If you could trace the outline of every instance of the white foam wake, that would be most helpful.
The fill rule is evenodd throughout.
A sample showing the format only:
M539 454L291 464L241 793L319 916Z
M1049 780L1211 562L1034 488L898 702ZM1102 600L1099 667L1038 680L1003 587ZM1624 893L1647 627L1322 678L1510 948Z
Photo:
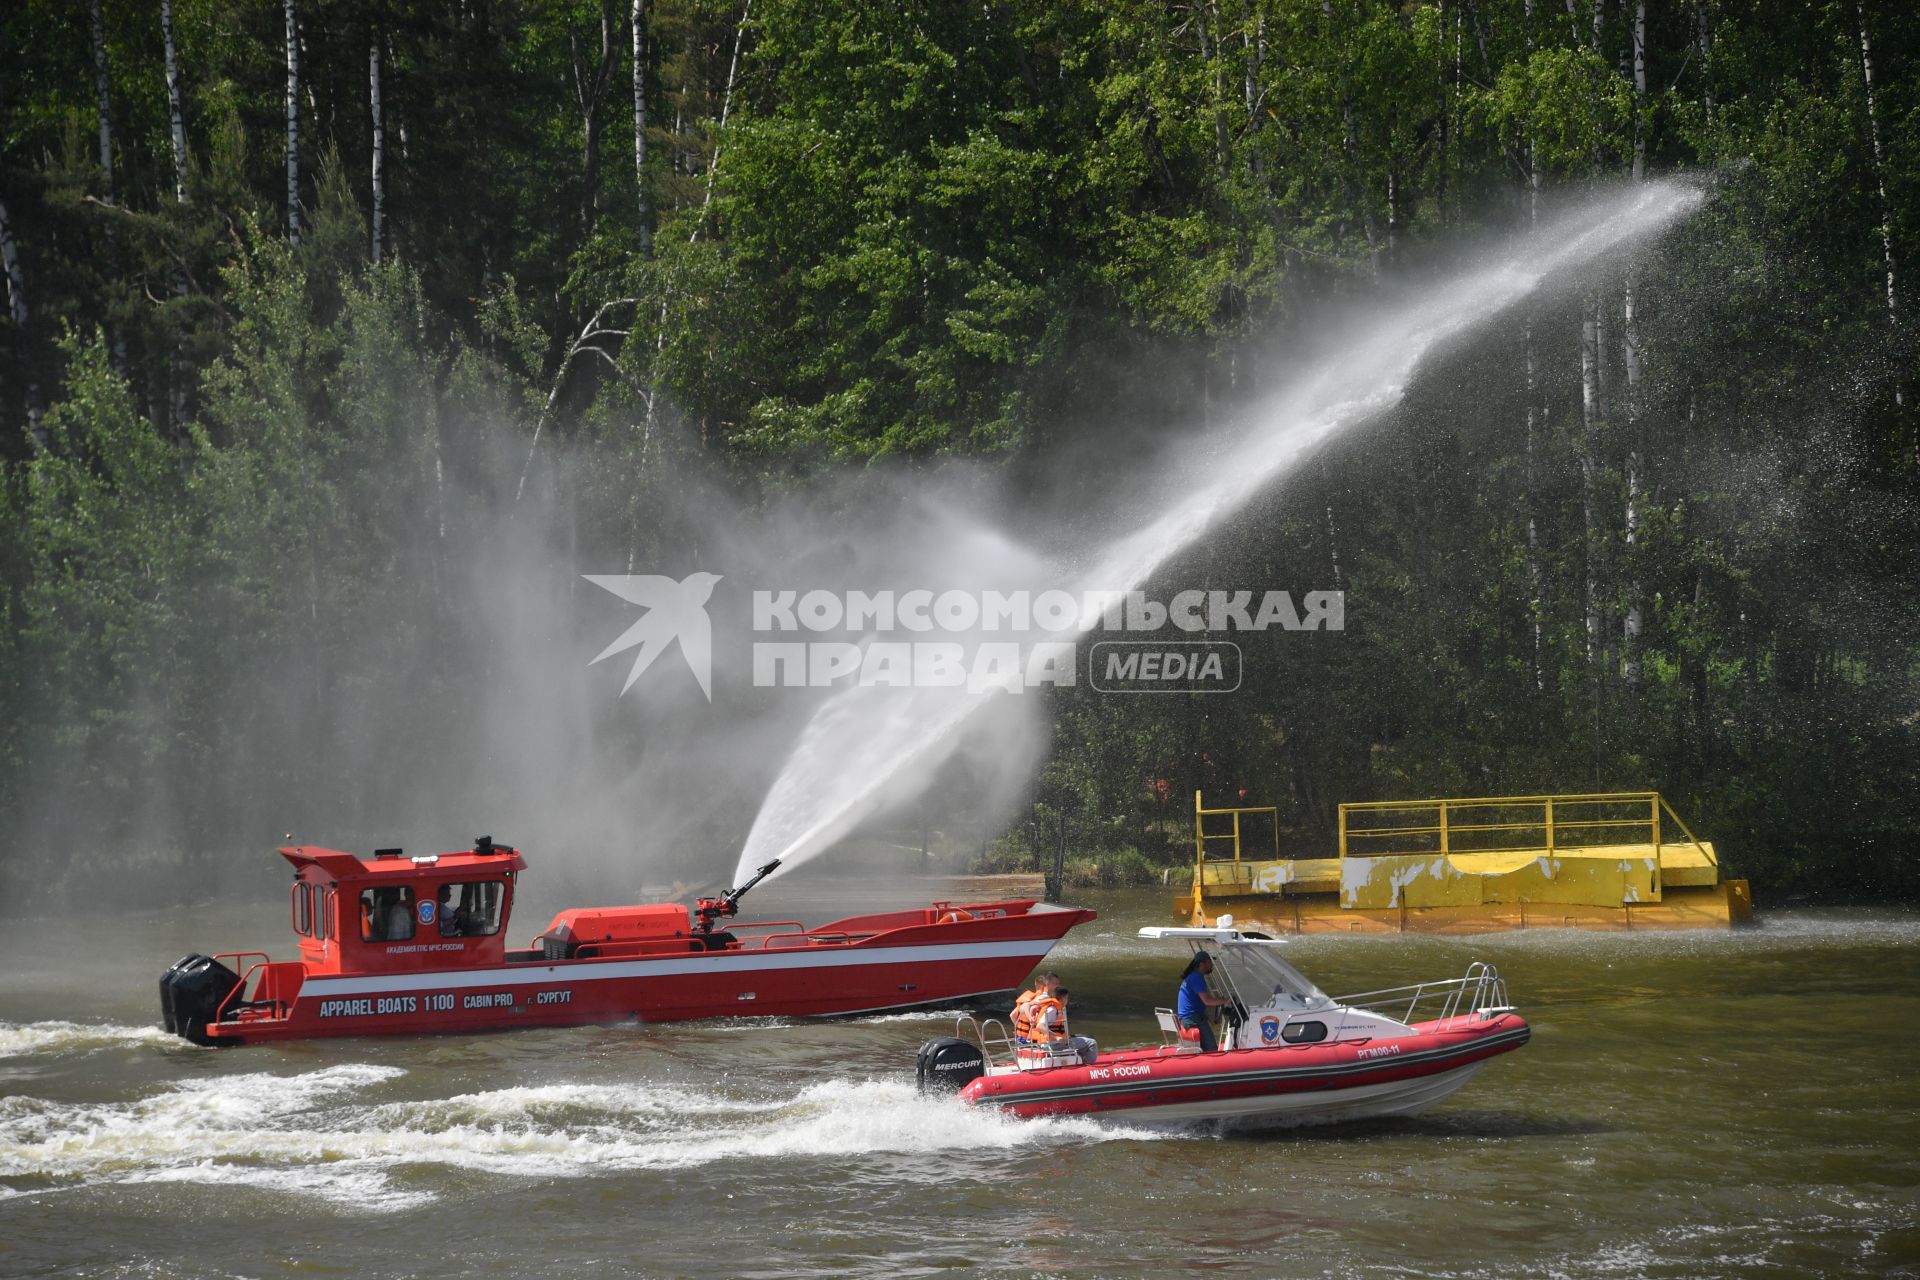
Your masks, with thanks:
M395 1068L351 1064L290 1076L253 1074L177 1082L152 1096L120 1103L73 1104L16 1096L0 1102L0 1194L97 1184L191 1183L246 1187L361 1211L396 1212L435 1198L416 1178L396 1183L395 1171L438 1167L508 1177L569 1178L616 1171L675 1170L736 1160L760 1169L766 1161L829 1161L838 1178L951 1178L975 1160L981 1177L992 1177L1006 1153L1026 1148L1152 1136L1082 1120L1020 1121L920 1094L898 1081L827 1081L786 1096L742 1096L667 1085L574 1083L513 1087L435 1099L364 1101L366 1092L406 1074Z
M21 1057L37 1054L73 1053L105 1048L152 1046L187 1048L186 1042L156 1026L140 1026L98 1023L80 1023L56 1020L25 1023L0 1023L0 1058Z

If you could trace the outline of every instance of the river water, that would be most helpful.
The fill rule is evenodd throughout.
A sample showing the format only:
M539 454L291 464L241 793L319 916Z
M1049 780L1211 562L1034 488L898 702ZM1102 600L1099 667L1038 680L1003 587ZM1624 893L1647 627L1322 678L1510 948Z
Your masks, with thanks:
M1426 1117L1251 1137L1108 1127L1089 1121L1012 1121L913 1093L913 1050L952 1021L934 1014L798 1024L758 1021L568 1029L461 1038L336 1041L219 1051L191 1048L154 1028L156 976L182 952L265 944L288 952L277 890L272 907L96 915L84 922L7 922L0 953L0 1276L709 1276L1146 1275L1177 1269L1248 1276L1759 1276L1916 1274L1920 1255L1920 917L1883 911L1773 911L1751 932L1622 936L1550 932L1463 939L1306 939L1290 956L1335 994L1458 974L1476 957L1497 963L1536 1035ZM1114 1046L1154 1039L1149 1008L1169 1002L1184 952L1134 937L1138 925L1167 921L1158 891L1077 894L1104 918L1071 934L1051 958L1074 989L1075 1026ZM753 907L798 908L771 895Z

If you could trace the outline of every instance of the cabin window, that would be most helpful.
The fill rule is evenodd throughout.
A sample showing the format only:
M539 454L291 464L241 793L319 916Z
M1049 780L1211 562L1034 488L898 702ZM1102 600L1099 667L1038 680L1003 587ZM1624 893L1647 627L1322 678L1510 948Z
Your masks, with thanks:
M292 921L295 932L303 936L313 936L313 905L312 886L303 882L295 882L292 892Z
M1315 1043L1326 1040L1328 1033L1327 1025L1321 1020L1289 1022L1282 1030L1282 1040L1290 1044L1302 1044Z
M331 888L323 890L315 890L317 904L315 937L329 939L334 937L336 906L336 894Z
M362 939L370 942L410 940L414 935L415 912L412 888L405 886L366 888L360 894Z
M499 881L449 882L438 889L435 918L441 937L466 937L489 936L500 931L504 885Z

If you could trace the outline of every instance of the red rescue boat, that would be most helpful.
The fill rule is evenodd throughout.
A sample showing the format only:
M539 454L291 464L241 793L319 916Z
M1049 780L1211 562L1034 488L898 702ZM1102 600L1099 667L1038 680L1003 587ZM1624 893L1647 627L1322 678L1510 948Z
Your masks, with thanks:
M1070 927L1097 918L1093 911L1021 900L934 904L925 908L848 917L809 929L794 921L727 924L743 894L780 864L770 862L745 884L691 908L671 903L563 910L526 948L510 949L506 939L517 876L527 865L519 851L483 837L468 851L409 857L394 848L366 857L307 845L279 849L294 869L291 916L300 958L277 961L256 952L186 956L159 983L164 1026L197 1044L224 1045L343 1035L467 1032L628 1020L658 1022L727 1016L837 1016L937 1004L1012 990Z
M1016 1042L996 1020L961 1019L961 1035L930 1040L920 1050L919 1077L922 1090L953 1091L968 1104L996 1107L1016 1116L1093 1115L1150 1123L1221 1122L1236 1126L1296 1125L1418 1113L1459 1090L1491 1059L1527 1044L1531 1030L1506 1001L1505 984L1491 965L1475 962L1463 977L1339 998L1330 998L1278 954L1283 943L1263 934L1223 928L1142 928L1145 937L1184 939L1216 961L1207 986L1229 1012L1229 1029L1217 1051L1203 1053L1166 1008L1156 1010L1164 1040L1158 1047L1081 1055L1065 1044L1049 1047Z

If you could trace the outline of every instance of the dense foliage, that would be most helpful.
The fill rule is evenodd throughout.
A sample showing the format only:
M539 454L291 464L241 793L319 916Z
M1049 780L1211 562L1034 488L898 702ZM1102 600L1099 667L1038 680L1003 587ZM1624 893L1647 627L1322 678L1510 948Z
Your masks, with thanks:
M1363 303L1466 239L1510 234L1589 187L1686 170L1712 174L1713 200L1652 253L1519 313L1427 372L1397 411L1334 447L1181 568L1194 581L1344 588L1351 629L1337 645L1278 634L1250 656L1248 688L1232 699L1054 697L1054 748L1015 838L1050 845L1063 818L1077 848L1174 848L1194 789L1280 804L1288 839L1319 845L1341 799L1655 786L1771 892L1848 889L1890 869L1912 888L1920 757L1920 447L1907 290L1920 208L1920 12L1894 0L1224 0L994 5L703 0L325 0L239 5L160 0L23 0L0 15L0 204L10 307L0 319L0 808L28 820L15 868L73 847L256 845L289 805L391 805L431 779L366 763L458 753L490 733L462 696L493 643L462 609L474 567L508 552L502 522L530 523L558 559L692 567L687 534L660 516L693 478L755 506L859 468L974 459L1052 501L1099 507L1102 459L1233 412L1272 383L1268 355L1337 305Z

